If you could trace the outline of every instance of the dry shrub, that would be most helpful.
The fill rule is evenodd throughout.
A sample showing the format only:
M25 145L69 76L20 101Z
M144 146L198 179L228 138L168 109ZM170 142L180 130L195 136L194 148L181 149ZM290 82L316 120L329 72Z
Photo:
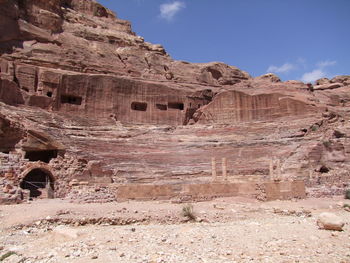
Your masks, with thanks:
M182 216L187 218L187 219L191 221L195 221L196 219L196 218L193 207L191 204L186 204L188 205L183 206L182 211Z

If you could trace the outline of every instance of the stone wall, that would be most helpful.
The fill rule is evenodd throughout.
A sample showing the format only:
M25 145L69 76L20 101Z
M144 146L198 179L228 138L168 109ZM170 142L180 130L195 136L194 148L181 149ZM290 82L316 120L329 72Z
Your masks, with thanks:
M273 200L286 200L295 198L299 198L301 199L306 198L305 184L304 181L283 181L279 182L268 182L264 184L266 193L266 200L270 201Z
M175 199L192 201L199 200L208 200L219 197L227 197L240 196L256 198L267 200L286 200L296 198L306 198L304 181L283 181L281 182L256 182L234 183L209 183L187 184L150 185L123 185L119 186L116 195L118 201L135 200L166 200Z

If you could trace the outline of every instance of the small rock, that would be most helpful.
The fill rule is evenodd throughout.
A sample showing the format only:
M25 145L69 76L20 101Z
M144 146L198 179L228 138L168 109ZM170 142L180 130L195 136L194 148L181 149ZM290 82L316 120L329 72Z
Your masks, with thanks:
M201 223L199 222L203 222L203 219L198 217L195 219L195 221Z
M321 229L338 231L342 231L345 224L343 220L339 217L332 213L325 212L320 214L318 220L317 219L317 224Z
M64 226L57 226L53 231L53 232L56 236L60 236L71 239L76 239L82 234L79 231L73 228L68 227Z
M218 204L214 204L213 207L220 210L224 210L225 208L225 207L217 205Z

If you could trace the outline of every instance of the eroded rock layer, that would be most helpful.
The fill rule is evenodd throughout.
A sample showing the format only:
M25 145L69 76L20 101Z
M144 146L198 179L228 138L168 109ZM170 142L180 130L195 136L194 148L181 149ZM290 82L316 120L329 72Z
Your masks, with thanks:
M115 14L94 1L72 0L0 0L0 192L3 202L18 202L28 197L64 197L86 201L118 201L118 190L127 200L127 192L139 190L140 196L157 196L158 190L151 185L172 185L171 198L191 199L191 191L184 192L184 185L204 185L219 181L228 185L246 185L234 192L263 199L279 194L265 192L275 187L263 185L273 180L297 180L306 183L309 195L341 194L347 186L349 177L350 127L350 76L339 76L333 79L319 79L314 86L297 81L281 82L277 76L270 74L255 78L235 67L217 62L198 64L172 60L162 46L145 42L143 38L133 33L129 22L117 18ZM281 195L291 192L294 186L285 183L278 186ZM217 178L212 169L212 157L217 164ZM206 192L214 186L196 187ZM221 166L227 170L227 176L221 176ZM208 198L208 194L202 193L203 198ZM196 190L196 198L202 194ZM130 199L136 194L130 192Z

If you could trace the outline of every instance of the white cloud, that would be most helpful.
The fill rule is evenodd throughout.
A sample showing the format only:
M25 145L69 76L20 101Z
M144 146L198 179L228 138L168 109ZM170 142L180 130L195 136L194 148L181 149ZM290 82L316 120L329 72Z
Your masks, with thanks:
M304 82L313 82L321 78L327 77L331 76L330 75L325 68L336 65L337 62L336 61L324 60L326 61L322 61L316 64L316 69L310 72L304 73L301 79Z
M316 65L320 68L322 68L336 65L337 62L335 61L331 61L327 60L325 61L320 62Z
M178 12L186 7L184 2L179 1L175 1L173 2L160 5L160 17L169 21L171 21L175 16Z
M313 82L321 78L322 78L326 77L326 73L321 69L316 69L311 72L306 73L302 76L301 80L304 82Z
M286 63L281 66L280 67L272 65L270 66L269 67L267 70L268 73L287 73L292 70L296 69L296 66L290 63Z

